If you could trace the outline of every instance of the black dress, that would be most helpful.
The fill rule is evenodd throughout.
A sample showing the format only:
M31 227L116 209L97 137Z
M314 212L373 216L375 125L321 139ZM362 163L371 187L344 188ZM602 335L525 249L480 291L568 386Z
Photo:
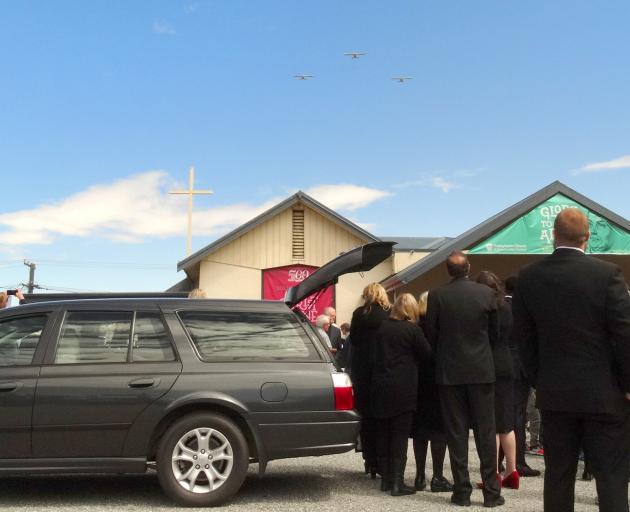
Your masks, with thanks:
M495 390L495 411L496 433L510 433L515 427L513 376L513 367L512 354L510 348L510 343L512 336L512 316L511 307L508 302L503 302L499 308L499 337L493 348L494 363L496 375Z
M419 369L417 407L412 430L412 437L420 440L437 441L446 442L446 436L443 423L438 387L435 380L435 362L434 358L422 360ZM418 322L424 333L424 319L422 316Z

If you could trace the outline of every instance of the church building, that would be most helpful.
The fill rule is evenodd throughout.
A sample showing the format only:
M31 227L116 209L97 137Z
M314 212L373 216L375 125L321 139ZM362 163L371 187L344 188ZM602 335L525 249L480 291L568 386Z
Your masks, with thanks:
M360 298L363 287L371 282L381 282L393 297L402 292L417 294L448 282L444 261L452 250L463 250L469 254L473 275L482 270L489 270L504 278L515 275L522 266L553 252L553 222L558 212L567 207L578 207L588 215L592 234L588 250L590 254L619 264L630 280L630 222L561 183L556 181L455 238L437 237L377 237L302 192L297 193L178 263L178 270L184 270L187 277L167 291L186 291L200 286L212 298L259 299L279 300L283 298L286 289L298 283L328 261L353 248L370 242L381 241L395 241L392 256L368 272L341 276L338 283L321 294L315 302L300 306L312 321L329 304L337 308L337 323L349 322L353 311L361 302Z

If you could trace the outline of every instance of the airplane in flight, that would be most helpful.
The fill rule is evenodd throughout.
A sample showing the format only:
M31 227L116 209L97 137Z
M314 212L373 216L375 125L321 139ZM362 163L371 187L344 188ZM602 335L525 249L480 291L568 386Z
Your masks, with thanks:
M307 80L313 78L313 75L298 74L293 76L297 79L300 80Z
M405 82L405 81L413 79L413 77L399 76L395 76L397 77L392 77L392 79L401 83Z
M367 54L363 52L348 52L343 54L346 56L350 56L353 59L357 59L362 56L366 55Z

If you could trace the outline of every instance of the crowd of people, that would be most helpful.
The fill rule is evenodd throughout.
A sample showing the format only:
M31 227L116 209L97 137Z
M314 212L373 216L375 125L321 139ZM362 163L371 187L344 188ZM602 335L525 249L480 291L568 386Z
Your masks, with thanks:
M380 489L397 497L426 489L426 457L430 445L433 465L430 487L433 492L450 492L453 505L469 506L473 488L468 471L469 430L473 431L480 467L484 507L503 506L502 486L518 490L521 478L541 474L526 464L525 425L531 388L536 389L536 406L541 409L545 464L544 510L550 512L574 511L574 488L579 456L582 450L596 481L600 511L628 512L628 469L630 442L630 296L619 267L584 254L589 238L588 220L580 210L569 208L560 213L554 223L555 253L521 270L520 275L502 282L493 272L482 271L472 280L466 254L455 250L445 262L451 281L418 297L404 292L391 304L385 289L377 283L368 284L362 294L363 304L353 312L347 339L329 344L345 357L353 381L356 407L362 417L360 442L367 474L381 475ZM408 441L412 437L417 472L413 487L404 483ZM321 328L330 336L334 310L321 319ZM443 466L448 446L453 484L444 476Z

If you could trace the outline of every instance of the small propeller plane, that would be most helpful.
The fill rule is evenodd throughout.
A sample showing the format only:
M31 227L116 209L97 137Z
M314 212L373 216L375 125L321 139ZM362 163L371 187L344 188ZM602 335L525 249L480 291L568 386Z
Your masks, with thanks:
M357 59L362 56L366 55L366 53L362 52L348 52L343 54L346 56L348 56L352 58L353 59Z
M413 79L413 77L399 76L395 77L392 77L392 79L401 83L405 82L405 81Z
M313 78L313 75L298 74L293 76L297 79L300 80L307 80Z

